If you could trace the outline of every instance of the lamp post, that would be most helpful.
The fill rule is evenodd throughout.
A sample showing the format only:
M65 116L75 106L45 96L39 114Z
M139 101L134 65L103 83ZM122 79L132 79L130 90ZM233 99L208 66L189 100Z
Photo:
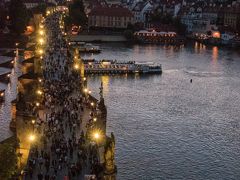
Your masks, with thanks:
M19 52L18 51L18 47L19 43L17 42L15 43L16 49L16 56L18 57Z
M36 121L35 120L34 118L31 122L33 130L34 133L34 126Z
M41 90L37 90L37 94L41 96L43 93Z
M38 102L36 102L36 107L39 107L40 105L40 103Z
M96 130L97 131L94 131L93 135L93 139L96 143L98 146L101 136L101 135L100 131Z
M31 143L34 142L36 138L34 134L30 134L29 139L29 140Z

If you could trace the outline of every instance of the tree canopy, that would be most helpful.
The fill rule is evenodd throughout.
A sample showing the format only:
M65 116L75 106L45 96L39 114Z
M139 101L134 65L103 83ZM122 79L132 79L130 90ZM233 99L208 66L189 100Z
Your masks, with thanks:
M179 17L174 17L171 15L167 13L163 13L158 11L155 11L154 13L150 15L150 22L156 22L162 24L171 25L175 27L177 31L180 35L184 35L186 31L186 27L185 25L181 23L181 21Z
M30 16L29 15L28 11L26 7L23 3L22 0L11 0L9 6L9 13L10 19L12 23L11 27L14 32L18 34L19 34L23 33L26 28L27 25L29 21Z
M74 0L72 4L69 7L69 17L66 17L66 22L69 26L71 24L83 26L86 25L87 19L86 15L84 11L84 7L83 2L82 0Z
M8 179L14 174L16 170L17 160L17 156L15 148L13 144L9 143L5 143L0 145L0 179Z

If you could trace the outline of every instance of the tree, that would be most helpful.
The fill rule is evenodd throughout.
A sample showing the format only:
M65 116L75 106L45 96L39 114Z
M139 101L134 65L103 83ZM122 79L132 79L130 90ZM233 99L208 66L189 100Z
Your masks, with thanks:
M5 7L0 5L1 10L0 13L0 29L5 27L5 23L7 14Z
M134 38L134 34L133 30L129 29L124 31L124 36L129 40L133 40Z
M46 3L42 3L37 6L31 9L32 12L35 13L45 14L46 13L47 5Z
M177 17L173 19L173 24L174 26L177 30L178 34L183 35L185 35L186 31L186 25L184 25L181 21L179 17Z
M83 1L81 0L74 0L74 1L69 7L69 20L68 24L69 23L82 26L86 25L87 21L87 19L84 9Z
M27 25L29 21L29 15L28 11L26 7L23 3L22 0L11 0L9 6L9 12L10 18L12 25L11 27L14 32L18 34L19 34L23 33L26 28Z
M17 164L17 156L15 148L12 143L5 143L0 145L0 179L10 179L13 174L15 173Z

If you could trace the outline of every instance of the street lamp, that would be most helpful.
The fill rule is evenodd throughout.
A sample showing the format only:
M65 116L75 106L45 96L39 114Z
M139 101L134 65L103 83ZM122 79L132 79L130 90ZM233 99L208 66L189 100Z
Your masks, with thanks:
M84 92L87 93L88 91L87 87L86 89L85 87Z
M44 43L44 39L42 38L41 39L40 37L39 42L41 45Z
M43 54L43 50L41 48L39 51L40 56L41 55Z
M98 144L100 139L102 138L102 134L100 130L98 129L96 130L94 130L92 136L93 140L96 141L97 145Z
M42 31L41 29L39 32L40 35L43 35L44 33L43 29Z
M34 119L30 122L34 125L36 121Z
M33 133L34 131L34 126L36 121L34 119L30 122L32 123Z
M94 132L94 137L97 141L100 137L100 134L97 132L95 134Z
M31 134L29 137L30 142L33 142L35 139L36 138L34 134Z
M79 65L77 64L75 64L74 67L76 70L79 69Z
M43 93L41 90L37 90L37 94L42 95Z

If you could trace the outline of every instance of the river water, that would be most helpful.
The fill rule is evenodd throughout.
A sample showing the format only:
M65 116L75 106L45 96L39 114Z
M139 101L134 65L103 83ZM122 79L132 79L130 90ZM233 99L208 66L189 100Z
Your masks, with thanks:
M118 179L123 180L182 179L240 179L240 52L216 47L209 47L197 43L178 48L170 46L140 45L108 44L101 44L102 53L98 55L84 56L86 58L128 60L157 62L163 65L163 75L135 76L97 76L88 78L89 85L95 96L99 96L97 90L102 80L104 88L104 95L108 111L107 132L114 132L116 139L116 162L118 169ZM194 83L189 83L192 78Z
M84 56L84 58L108 59L144 61L152 61L162 64L163 70L163 75L135 76L93 76L88 78L89 85L94 95L98 96L98 88L102 80L104 88L104 96L108 111L107 132L114 132L116 139L116 162L118 169L118 180L193 179L240 179L240 56L240 52L216 47L206 47L197 43L178 48L170 46L112 44L101 44L102 53L98 55ZM20 74L18 64L12 71L11 83L7 85L0 84L0 88L6 88L6 102L0 107L0 136L2 140L11 135L9 129L11 100L16 99L16 86L17 78ZM192 78L194 83L189 83Z

